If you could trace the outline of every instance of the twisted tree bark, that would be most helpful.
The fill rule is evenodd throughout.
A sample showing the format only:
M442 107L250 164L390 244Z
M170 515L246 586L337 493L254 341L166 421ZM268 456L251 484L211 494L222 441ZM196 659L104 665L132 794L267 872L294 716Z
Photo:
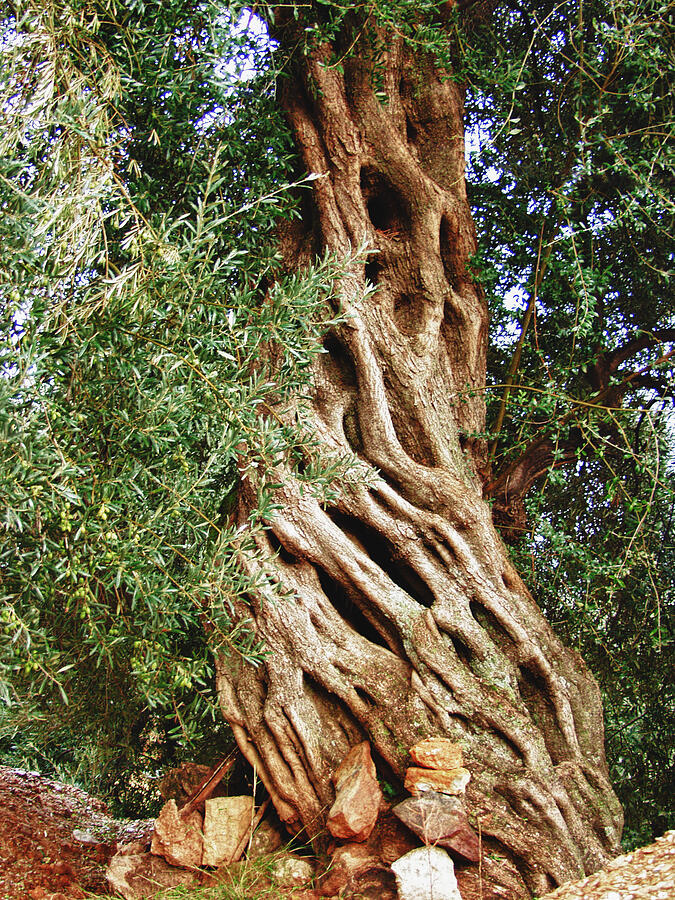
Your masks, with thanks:
M353 451L373 473L370 483L345 489L333 504L320 504L287 472L277 497L282 507L261 543L277 576L295 598L277 602L260 593L240 615L253 616L255 632L271 652L256 668L224 653L217 664L221 706L243 752L262 778L282 819L316 836L333 800L331 774L353 744L368 738L380 773L402 782L409 748L423 737L443 734L462 744L471 774L466 806L479 820L485 848L496 849L519 869L524 897L596 869L617 849L622 815L607 778L600 693L579 656L561 645L510 563L483 497L479 473L485 461L484 427L487 308L469 267L476 240L464 182L463 98L461 85L439 73L429 59L416 59L395 38L380 61L386 103L373 91L371 63L356 53L334 66L331 46L298 57L280 96L306 169L322 176L313 185L314 210L296 240L284 242L287 265L300 264L306 247L325 247L342 256L365 242L374 251L340 280L338 300L349 318L329 335L315 369L312 408L314 431L329 450ZM254 486L243 480L237 515L243 525L255 500ZM277 29L282 45L298 38L292 22ZM368 282L377 289L361 299Z

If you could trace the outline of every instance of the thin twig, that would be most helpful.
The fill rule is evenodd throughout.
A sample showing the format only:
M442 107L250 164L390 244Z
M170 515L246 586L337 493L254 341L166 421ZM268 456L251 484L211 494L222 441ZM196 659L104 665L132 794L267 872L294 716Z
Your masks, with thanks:
M483 888L482 865L482 825L479 817L477 820L478 830L479 856L478 867L480 900L483 900Z
M210 773L199 785L189 798L186 803L179 811L181 818L185 818L199 806L204 801L209 797L233 765L237 757L238 751L234 751L217 766Z

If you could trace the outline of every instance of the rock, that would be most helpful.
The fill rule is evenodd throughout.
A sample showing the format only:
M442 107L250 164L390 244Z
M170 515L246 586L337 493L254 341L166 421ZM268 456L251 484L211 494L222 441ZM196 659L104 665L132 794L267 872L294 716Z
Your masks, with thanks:
M81 843L92 845L97 845L101 841L97 837L90 832L79 829L74 829L71 834L75 840Z
M196 879L193 873L183 868L172 867L161 857L142 850L140 843L132 843L122 848L111 860L106 875L107 881L112 893L118 893L127 900L139 900L152 897L161 891L181 885L193 885Z
M419 766L433 769L450 770L463 767L463 751L460 745L446 738L437 737L423 740L410 749L410 755L413 761Z
M48 871L53 874L59 876L64 876L70 880L74 880L76 878L76 874L71 864L62 859L48 865Z
M155 828L151 844L151 853L163 857L172 866L195 867L201 865L203 846L202 833L203 823L201 814L197 811L190 812L184 819L180 814L177 808L176 801L172 799L163 806L155 823Z
M361 843L349 843L337 848L333 854L330 866L320 882L321 891L326 896L334 896L347 886L351 879L371 868L382 868L382 862L378 857L374 856L371 848Z
M409 767L406 772L404 785L406 790L415 795L431 790L452 795L463 794L471 777L468 770L461 767L448 770L436 770L413 767Z
M395 877L388 867L371 868L355 876L343 890L340 894L341 900L398 900Z
M178 767L169 770L159 783L159 792L163 799L184 800L194 792L200 784L212 771L209 766L189 762L185 762Z
M327 824L328 829L333 836L339 839L361 842L366 840L372 831L384 798L377 780L375 767L371 757L369 743L364 741L349 752L335 773L336 799L328 815Z
M233 862L235 851L250 829L254 813L254 798L250 796L237 796L233 797L213 798L205 800L204 835L202 866L222 866Z
M284 838L281 831L273 822L263 819L256 829L249 843L246 853L248 859L255 859L278 850L282 845Z
M269 872L280 887L291 887L300 886L309 883L312 879L314 875L314 869L312 865L308 860L297 857L291 854L284 854L274 858L271 862Z
M334 896L339 894L340 898L359 898L359 900L396 900L395 881L387 865L385 865L379 856L373 854L373 848L363 843L349 843L338 848L333 855L330 868L323 877L320 884L320 892L322 896Z
M480 852L478 837L470 825L462 803L458 798L431 791L427 791L419 796L407 799L393 808L393 813L427 845L438 845L452 850L471 862L479 862Z
M399 900L461 900L457 885L452 861L445 850L438 847L423 847L411 851L392 864L391 868L396 877Z
M389 810L380 817L377 827L378 853L384 864L388 866L406 853L419 846L419 842L405 825Z

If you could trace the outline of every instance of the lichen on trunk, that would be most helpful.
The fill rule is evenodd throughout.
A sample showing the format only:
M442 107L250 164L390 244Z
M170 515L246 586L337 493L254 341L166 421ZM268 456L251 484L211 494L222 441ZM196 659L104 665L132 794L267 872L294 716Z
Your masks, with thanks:
M257 668L224 653L217 662L220 703L240 746L264 782L281 817L293 827L318 835L334 797L331 775L352 745L368 738L381 774L402 783L410 747L424 737L443 734L462 744L471 776L466 805L480 827L484 849L494 849L517 868L525 897L600 867L617 849L622 816L606 775L600 693L580 658L559 642L509 560L483 497L487 308L469 267L476 240L465 188L462 87L425 58L416 58L399 39L387 36L387 50L379 60L380 94L373 87L372 65L366 54L352 53L336 66L328 44L296 56L280 95L305 169L321 176L313 182L313 213L281 242L287 267L301 266L309 247L345 256L364 244L371 251L345 273L335 291L346 319L329 334L314 369L310 421L317 438L330 451L354 453L372 474L366 482L345 487L334 501L321 504L288 470L276 497L281 508L258 543L267 565L293 598L279 601L261 591L240 614L249 617L269 653ZM242 481L237 516L244 526L256 498L253 484ZM298 38L294 22L276 22L281 49ZM249 556L246 564L255 569L261 557Z

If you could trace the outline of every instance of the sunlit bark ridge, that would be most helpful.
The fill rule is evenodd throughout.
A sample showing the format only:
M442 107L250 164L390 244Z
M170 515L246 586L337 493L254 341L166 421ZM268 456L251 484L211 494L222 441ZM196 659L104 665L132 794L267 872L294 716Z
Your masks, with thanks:
M328 448L354 452L374 473L371 483L345 490L336 503L322 506L289 476L277 494L283 510L272 522L262 549L277 555L272 569L295 598L276 602L256 595L241 616L250 616L270 653L258 668L229 655L219 659L218 682L222 711L285 821L316 836L334 797L331 775L350 747L367 737L381 775L402 782L409 747L427 735L445 735L461 743L472 775L465 804L481 828L484 850L496 850L519 870L524 897L600 867L617 848L622 815L607 778L600 693L579 657L560 643L510 563L483 497L479 472L483 464L487 309L468 266L476 241L465 190L462 88L392 41L381 66L383 100L373 88L369 63L357 53L335 67L329 47L299 58L281 96L305 168L322 176L313 183L314 209L297 241L284 246L289 266L304 244L344 255L365 243L373 252L344 276L337 291L348 320L329 335L315 371L312 411L315 432ZM255 498L244 480L237 513L243 525ZM291 25L279 39L293 40ZM361 299L368 283L378 288Z

